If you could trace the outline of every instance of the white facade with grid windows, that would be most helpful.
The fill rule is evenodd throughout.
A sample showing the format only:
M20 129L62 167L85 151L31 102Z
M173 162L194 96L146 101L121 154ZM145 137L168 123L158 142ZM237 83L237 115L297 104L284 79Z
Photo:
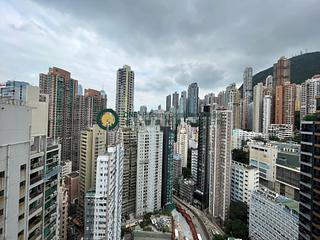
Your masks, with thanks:
M252 192L259 187L259 172L258 168L248 165L234 161L232 161L231 172L231 200L236 201L241 201L246 203L249 204L251 195Z
M266 188L260 188L252 193L249 211L249 235L250 239L255 240L266 240L264 239L273 240L293 240L298 239L298 226L299 220L298 209L299 203L293 200L280 195Z
M97 160L97 167L95 192L89 191L86 196L85 205L85 234L84 239L92 239L96 240L101 239L109 239L107 240L121 239L121 217L122 195L123 159L123 144L117 144L117 145L109 147L107 152L103 155L100 155Z
M160 130L160 126L143 126L138 129L138 139L137 162L136 206L136 216L142 216L146 213L155 211L161 209L162 166L162 154L163 134Z

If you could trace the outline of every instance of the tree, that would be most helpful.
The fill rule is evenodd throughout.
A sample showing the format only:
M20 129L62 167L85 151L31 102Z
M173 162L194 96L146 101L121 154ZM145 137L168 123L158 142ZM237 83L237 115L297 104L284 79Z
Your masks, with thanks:
M267 142L266 139L265 139L260 136L257 136L252 139L254 140L264 142L264 143Z
M234 220L227 220L225 224L225 231L228 236L232 236L238 238L244 239L248 239L248 229L246 224L240 220L238 219Z
M225 222L225 231L228 236L232 236L238 238L244 239L248 239L248 228L247 223L248 225L247 219L248 209L247 204L239 201L232 201L230 205L230 219Z
M192 169L183 167L182 170L182 174L184 178L190 178L192 174L191 175L191 170Z
M233 149L232 152L232 159L235 161L246 164L249 164L249 153L245 151L244 151L241 149Z
M140 224L141 228L143 228L151 224L151 222L150 218L152 214L153 213L147 213L143 216L143 220Z
M272 141L280 141L280 139L275 135L271 135L270 137L269 135L269 140Z
M300 144L301 140L301 134L300 133L296 133L293 138L292 141L293 141Z
M230 208L230 219L233 220L239 219L240 220L246 224L247 224L248 207L246 203L239 201L231 201Z
M316 117L315 118L315 114L312 114L304 116L303 120L306 121L315 121Z
M216 234L213 236L213 240L224 240L225 238L225 237L221 235Z

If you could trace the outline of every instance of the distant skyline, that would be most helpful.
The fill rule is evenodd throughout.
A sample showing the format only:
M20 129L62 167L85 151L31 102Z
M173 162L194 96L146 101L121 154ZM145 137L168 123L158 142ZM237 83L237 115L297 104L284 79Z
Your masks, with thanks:
M55 66L70 71L73 77L85 88L104 89L108 96L108 106L114 107L116 90L116 71L125 64L130 65L135 73L135 109L144 104L155 110L160 103L165 110L166 95L186 90L191 82L197 82L200 89L200 97L209 92L217 93L234 81L239 88L242 81L244 67L252 66L254 74L271 66L282 56L291 57L305 51L311 52L320 50L320 32L316 30L320 19L320 5L317 0L307 0L303 1L293 0L275 1L236 0L224 1L175 0L153 1L148 0L136 1L84 1L68 0L42 1L38 0L32 1L7 0L0 2L0 53L0 82L11 80L26 81L33 85L38 85L40 72L46 73L49 67Z

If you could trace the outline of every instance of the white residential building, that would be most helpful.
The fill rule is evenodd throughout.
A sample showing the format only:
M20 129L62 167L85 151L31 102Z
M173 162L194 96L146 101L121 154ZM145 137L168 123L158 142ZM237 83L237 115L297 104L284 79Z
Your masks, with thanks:
M272 106L272 96L270 95L265 95L263 99L263 123L262 125L263 129L263 133L267 134L270 127L271 122Z
M250 131L246 131L241 129L234 129L232 132L232 149L239 149L243 147L242 144L247 141L256 138L260 138L267 139L268 137L268 135L263 133L254 132Z
M290 139L292 138L294 134L293 133L293 125L291 124L271 124L268 131L270 137L271 136L275 136L279 138L281 140Z
M218 219L224 222L228 218L230 203L231 162L231 138L232 132L231 130L233 125L232 122L232 111L228 110L215 110L211 112L210 135L210 142L209 151L210 161L209 166L210 170L209 177L209 214L212 219Z
M231 200L236 201L241 201L246 203L249 204L251 195L252 192L259 187L259 172L258 168L248 165L234 161L232 161L231 174Z
M253 123L253 129L251 129L255 132L262 132L262 127L263 101L263 83L259 83L254 87L253 94L253 119L252 117Z
M197 181L198 167L198 150L197 148L195 149L191 149L191 172L192 178L195 182Z
M182 175L181 156L178 154L174 154L173 157L173 189L177 191L178 191L178 182Z
M182 123L182 124L178 126L177 133L177 153L181 155L182 161L182 167L187 167L188 149L189 138L188 135L188 126L186 123Z
M315 113L316 107L316 101L315 97L320 95L320 75L316 75L309 79L305 81L305 82L301 84L301 100L300 113L301 121L307 115Z
M0 103L0 108L0 191L0 204L1 208L0 221L0 239L27 239L28 228L27 224L28 220L28 204L29 182L29 156L30 146L31 124L31 108L23 106L4 104Z
M59 183L60 145L47 140L48 104L47 96L39 94L39 87L25 86L23 99L16 99L8 97L0 100L0 169L0 239L58 239L58 200L57 184Z
M67 160L61 163L61 178L64 179L65 177L66 176L72 172L72 162L71 160Z
M96 240L100 239L115 240L121 239L121 217L122 195L123 156L124 152L122 143L118 143L117 145L109 146L107 152L103 155L98 156L97 165L95 191L88 191L85 200L85 232L84 239Z
M269 143L266 143L255 141L248 143L250 150L250 158L249 156L250 161L250 165L258 168L259 170L260 184L267 186L272 189L274 188L274 185L276 177L276 162L278 154L278 150L277 146L275 146Z
M299 216L298 212L299 207L299 203L293 200L280 195L266 188L260 188L253 192L251 198L249 209L249 235L250 239L255 240L266 240L264 239L277 240L279 239L284 240L293 240L298 239L299 231L298 232L299 226Z
M162 173L162 155L163 133L160 129L160 126L143 126L138 129L138 139L137 162L136 206L136 216L142 216L146 213L161 209L161 195Z
M272 88L273 82L273 76L272 75L268 75L266 79L265 80L265 86L268 88Z

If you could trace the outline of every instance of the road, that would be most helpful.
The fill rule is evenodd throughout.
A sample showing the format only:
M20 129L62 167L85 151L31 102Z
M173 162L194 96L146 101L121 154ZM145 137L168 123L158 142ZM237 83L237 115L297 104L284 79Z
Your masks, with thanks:
M188 213L192 218L197 231L198 232L200 233L203 239L208 239L208 240L213 238L213 234L219 234L224 235L224 233L220 227L215 223L211 222L207 217L202 211L187 203L175 196L174 197L174 201L178 202L179 203L185 207Z
M183 217L181 213L174 209L172 212L172 216L173 216L175 220L175 224L177 231L178 229L179 235L179 239L184 239L185 236L188 239L193 239L191 231L189 226L187 222L184 217Z

